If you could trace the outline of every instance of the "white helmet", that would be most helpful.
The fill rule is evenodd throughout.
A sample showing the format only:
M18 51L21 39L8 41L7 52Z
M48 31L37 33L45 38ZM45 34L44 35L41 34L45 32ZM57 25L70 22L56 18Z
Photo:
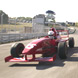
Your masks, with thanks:
M52 39L53 39L53 36L54 32L53 31L49 31L48 34L49 38Z

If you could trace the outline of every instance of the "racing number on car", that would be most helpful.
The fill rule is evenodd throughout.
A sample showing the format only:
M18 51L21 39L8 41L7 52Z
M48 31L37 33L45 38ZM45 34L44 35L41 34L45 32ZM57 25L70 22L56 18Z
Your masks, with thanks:
M29 44L24 48L30 49L34 48L35 45L36 47L36 44Z

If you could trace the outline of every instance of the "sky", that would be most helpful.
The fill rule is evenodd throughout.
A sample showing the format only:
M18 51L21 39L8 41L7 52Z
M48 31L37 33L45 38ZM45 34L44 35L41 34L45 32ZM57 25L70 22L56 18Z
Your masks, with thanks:
M56 21L59 22L67 22L65 21L72 22L78 22L78 0L0 0L0 10L4 11L7 15L8 14L9 17L23 17L21 16L28 17L34 17L35 15L42 14L46 14L47 9L48 10L51 10L55 12L56 13L55 18Z

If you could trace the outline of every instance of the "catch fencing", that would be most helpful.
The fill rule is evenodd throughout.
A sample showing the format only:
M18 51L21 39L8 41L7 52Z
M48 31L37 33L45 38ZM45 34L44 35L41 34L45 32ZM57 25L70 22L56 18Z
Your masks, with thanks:
M43 36L47 36L48 29L44 29L44 31L42 32L34 32L32 29L32 27L23 27L21 28L17 27L19 28L15 27L15 28L8 26L10 27L6 28L4 26L1 28L0 26L0 44L3 43L11 42L23 40L29 39L42 37Z
M9 24L6 25L6 24L2 24L0 25L0 45L1 43L14 42L14 41L26 40L26 39L39 38L39 37L47 36L48 34L47 33L49 31L50 28L47 28L45 27L43 29L42 33L41 31L33 31L33 29L32 26L29 26L27 27L27 26L25 26L25 24L24 24L22 26L21 25L17 25L15 24L15 25L13 25L9 23ZM74 33L77 30L74 28L74 29L72 29L73 27L69 28L69 33L71 33L71 34ZM42 29L39 28L39 30L42 30ZM24 25L24 26L23 26ZM39 26L38 26L39 27Z

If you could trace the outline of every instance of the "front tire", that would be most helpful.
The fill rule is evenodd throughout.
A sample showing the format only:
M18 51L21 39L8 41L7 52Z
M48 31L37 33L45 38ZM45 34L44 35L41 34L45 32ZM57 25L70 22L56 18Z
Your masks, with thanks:
M66 59L67 57L67 46L66 42L60 42L58 45L58 54L61 59Z
M11 51L9 52L11 52L11 56L16 57L20 57L20 53L21 55L24 48L24 45L21 43L17 43L15 44L11 47Z
M74 47L74 39L75 38L71 37L69 39L69 47L72 48Z

